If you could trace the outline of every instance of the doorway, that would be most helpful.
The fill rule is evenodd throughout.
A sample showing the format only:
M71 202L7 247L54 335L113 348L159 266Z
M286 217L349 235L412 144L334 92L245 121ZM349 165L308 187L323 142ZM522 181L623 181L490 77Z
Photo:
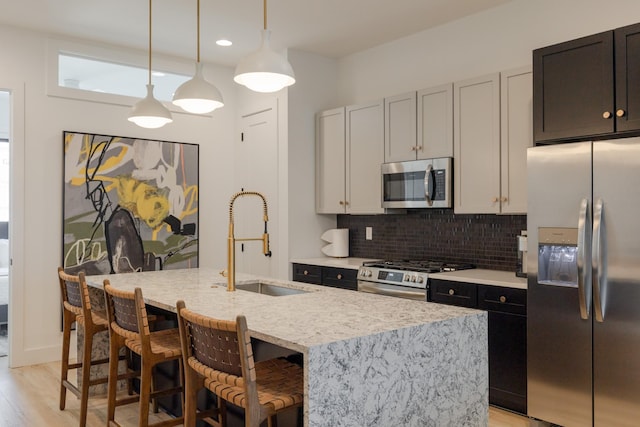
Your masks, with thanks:
M8 316L9 294L9 207L9 184L10 174L9 169L10 163L9 124L10 120L9 103L9 92L0 90L0 357L4 357L8 356Z

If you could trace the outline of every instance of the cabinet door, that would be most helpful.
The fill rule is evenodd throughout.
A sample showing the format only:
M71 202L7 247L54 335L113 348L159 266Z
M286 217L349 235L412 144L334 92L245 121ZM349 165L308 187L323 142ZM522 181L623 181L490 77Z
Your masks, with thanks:
M356 214L368 214L383 213L382 200L381 165L384 161L384 109L383 100L369 104L346 107L347 180L347 213Z
M640 129L640 23L625 27L616 29L614 35L615 42L616 80L616 131L631 131Z
M385 116L384 129L385 134L384 145L385 149L384 156L384 162L393 162L411 160L416 159L416 92L399 95L384 99L384 112Z
M533 145L532 118L532 75L531 66L501 73L501 204L501 212L512 214L525 214L527 210L527 180L526 171L527 149Z
M446 157L453 157L453 86L451 83L431 88L420 90L417 95L417 115L418 121L417 125L418 139L417 158L422 159Z
M613 132L615 128L614 112L613 39L613 31L610 31L539 49L533 51L534 92L534 138L536 142L580 138Z
M345 149L345 107L317 113L316 118L316 212L334 214L345 213L346 154Z
M454 201L455 213L500 213L500 89L499 72L490 75L455 83L454 88Z

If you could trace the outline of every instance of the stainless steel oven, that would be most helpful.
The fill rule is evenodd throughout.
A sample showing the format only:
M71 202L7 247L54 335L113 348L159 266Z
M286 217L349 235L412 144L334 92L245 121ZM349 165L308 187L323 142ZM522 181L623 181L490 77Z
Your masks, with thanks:
M416 300L427 301L428 277L429 273L467 269L475 267L471 264L455 263L448 263L436 261L394 260L390 261L377 261L364 263L358 270L358 291Z
M450 208L452 204L452 158L436 158L430 159L390 163L385 163L381 165L382 180L383 208Z

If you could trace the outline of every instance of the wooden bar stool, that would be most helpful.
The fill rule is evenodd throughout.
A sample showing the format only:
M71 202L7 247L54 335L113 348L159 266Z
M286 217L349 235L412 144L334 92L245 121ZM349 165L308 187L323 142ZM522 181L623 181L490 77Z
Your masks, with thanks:
M153 390L152 375L154 366L162 362L178 360L180 365L180 384L183 384L182 355L178 328L170 329L151 332L147 313L141 290L137 288L132 292L117 289L112 287L108 280L104 280L104 288L107 310L110 340L110 361L116 360L119 350L124 346L139 355L141 360L140 387L140 396L128 396L120 399L116 397L116 381L112 379L117 376L117 363L110 362L110 370L108 388L108 399L107 418L109 426L119 426L115 421L115 410L117 406L135 402L139 402L139 427L149 427L149 412L150 400L159 397L183 392L182 386L157 391ZM156 427L175 426L183 423L183 418L179 417L153 424ZM184 409L184 400L181 394L182 405Z
M302 406L303 400L303 371L301 367L283 359L275 359L254 363L253 351L245 317L240 315L233 321L220 320L201 315L186 309L183 301L177 301L178 319L185 371L185 427L195 427L196 405L196 393L200 388L205 387L216 395L223 415L226 401L245 409L245 427L258 427L267 418L269 427L275 427L277 423L276 414L285 409ZM224 415L220 418L220 424L212 424L225 426L226 421Z
M59 404L60 410L64 410L66 405L66 390L70 391L81 400L80 411L80 426L84 427L86 423L89 387L93 385L107 383L108 376L90 379L91 366L109 363L108 358L91 361L93 339L95 334L108 330L107 312L92 309L84 273L80 272L77 276L65 273L62 267L58 267L58 274L63 310L63 339L62 350L60 400ZM69 359L71 327L74 322L84 327L83 357L81 362L70 364ZM81 385L80 389L68 380L68 371L74 369L81 369Z

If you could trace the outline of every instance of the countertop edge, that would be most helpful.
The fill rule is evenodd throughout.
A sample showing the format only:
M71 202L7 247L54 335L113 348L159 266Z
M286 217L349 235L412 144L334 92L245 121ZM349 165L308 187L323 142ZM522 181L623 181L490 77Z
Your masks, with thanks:
M375 259L352 257L341 258L321 257L316 258L298 258L290 259L290 263L294 264L317 265L315 266L341 268L352 269L356 270L365 262L375 261Z
M518 289L527 289L527 279L515 276L514 272L480 269L465 270L450 272L446 272L430 274L429 278L462 282L466 282L484 285L504 287Z

